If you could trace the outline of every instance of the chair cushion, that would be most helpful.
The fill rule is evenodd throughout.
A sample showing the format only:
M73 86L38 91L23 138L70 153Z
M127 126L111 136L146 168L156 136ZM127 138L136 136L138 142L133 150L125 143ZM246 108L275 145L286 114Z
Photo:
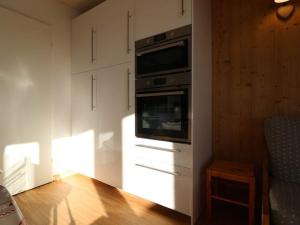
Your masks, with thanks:
M275 117L270 119L266 120L265 127L265 134L269 151L270 159L270 171L272 176L288 182L292 182L300 184L300 118Z
M300 185L295 183L290 183L282 181L278 179L273 178L270 182L270 201L271 223L274 225L300 225Z

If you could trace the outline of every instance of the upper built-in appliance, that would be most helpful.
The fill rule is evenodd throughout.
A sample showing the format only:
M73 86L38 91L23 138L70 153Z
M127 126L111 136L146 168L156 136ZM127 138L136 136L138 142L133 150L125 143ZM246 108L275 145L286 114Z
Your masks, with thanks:
M191 24L187 26L183 27L164 33L137 41L135 45L136 45L136 74L137 78L141 78L147 76L154 76L167 74L184 73L189 73L191 70L191 41L192 29Z

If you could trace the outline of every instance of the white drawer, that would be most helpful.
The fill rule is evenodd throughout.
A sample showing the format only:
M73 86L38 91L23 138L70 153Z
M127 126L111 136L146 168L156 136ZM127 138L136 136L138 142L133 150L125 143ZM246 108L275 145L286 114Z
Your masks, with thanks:
M143 163L154 162L170 165L181 166L189 168L192 168L192 149L190 145L178 144L170 144L166 142L161 142L151 141L147 142L143 141L139 141L135 146L134 151L133 157L134 156L136 162L143 164Z
M136 195L174 210L178 211L187 215L191 215L191 203L192 185L192 181L191 170L183 167L174 167L172 168L168 165L140 164L136 163L132 171L133 173L132 179L128 191Z

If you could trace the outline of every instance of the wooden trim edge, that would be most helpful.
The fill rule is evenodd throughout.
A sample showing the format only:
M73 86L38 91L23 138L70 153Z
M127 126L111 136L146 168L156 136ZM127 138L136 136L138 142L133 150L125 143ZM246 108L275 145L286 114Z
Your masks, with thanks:
M263 168L262 193L262 225L270 225L270 217L269 198L269 160L267 154L266 154L263 160Z

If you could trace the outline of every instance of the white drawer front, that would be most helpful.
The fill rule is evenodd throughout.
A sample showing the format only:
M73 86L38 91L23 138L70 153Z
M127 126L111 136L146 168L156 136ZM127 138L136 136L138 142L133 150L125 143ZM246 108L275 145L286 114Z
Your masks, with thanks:
M142 164L136 163L133 170L134 176L132 176L134 180L132 180L128 191L134 194L169 208L178 211L187 215L191 215L191 203L192 185L192 181L191 170L186 168L176 167L172 168L168 165L148 164Z
M165 143L163 144L152 141L148 143L144 141L137 143L134 149L135 153L134 152L135 161L139 163L150 162L155 162L163 164L179 166L187 167L188 168L192 168L192 150L190 146L191 145L175 144L177 145Z

